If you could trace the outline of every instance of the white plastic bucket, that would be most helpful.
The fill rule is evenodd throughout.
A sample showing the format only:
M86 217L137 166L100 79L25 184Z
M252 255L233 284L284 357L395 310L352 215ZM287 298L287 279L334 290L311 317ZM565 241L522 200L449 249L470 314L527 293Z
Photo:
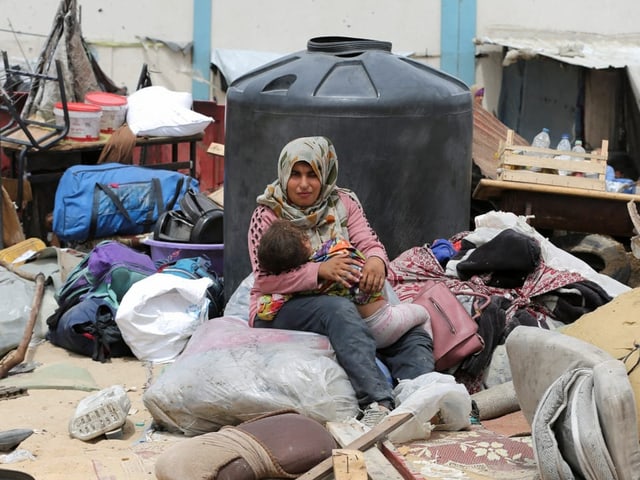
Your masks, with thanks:
M68 102L67 107L69 115L69 131L65 138L77 141L94 141L99 140L100 130L100 120L102 113L101 107L84 103L72 102ZM54 107L55 120L57 125L64 125L63 103L59 102Z
M85 95L85 103L99 106L102 110L102 115L100 123L100 132L109 134L121 126L125 122L127 107L127 98L123 96L111 93L99 91L89 92Z

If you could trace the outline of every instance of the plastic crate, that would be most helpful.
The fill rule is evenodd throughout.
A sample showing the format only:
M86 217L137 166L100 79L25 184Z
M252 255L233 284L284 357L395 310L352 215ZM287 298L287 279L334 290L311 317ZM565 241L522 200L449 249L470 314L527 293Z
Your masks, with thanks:
M223 276L223 262L224 244L205 244L183 243L169 242L156 240L152 238L146 238L141 242L150 247L150 255L153 261L174 261L179 259L205 255L211 260L213 269L219 276Z

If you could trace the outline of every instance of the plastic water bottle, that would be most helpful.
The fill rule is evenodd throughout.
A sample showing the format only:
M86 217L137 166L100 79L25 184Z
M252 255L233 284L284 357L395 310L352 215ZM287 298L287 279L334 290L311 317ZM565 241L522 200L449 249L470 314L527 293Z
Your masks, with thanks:
M561 139L556 148L556 150L561 151L571 151L571 145L568 134L562 134ZM571 158L570 156L561 154L554 157L556 159L566 160L570 160ZM558 170L558 174L564 176L571 175L572 171L562 170Z
M549 129L545 127L535 136L532 142L532 146L542 148L548 149L550 146L550 142ZM532 171L538 172L542 169L538 167L530 167L529 169ZM548 155L541 154L542 157L547 157Z
M574 142L574 147L572 148L572 152L579 153L586 153L586 151L582 145L582 141L578 139ZM575 160L580 161L586 160L582 157L572 157L574 161ZM581 172L574 172L573 175L576 176L586 176Z

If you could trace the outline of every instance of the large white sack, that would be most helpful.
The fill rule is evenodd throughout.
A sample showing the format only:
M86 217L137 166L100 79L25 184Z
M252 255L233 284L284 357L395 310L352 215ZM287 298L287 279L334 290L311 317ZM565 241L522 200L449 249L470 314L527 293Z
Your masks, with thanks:
M218 317L205 322L194 333L185 350L175 362L166 368L143 395L143 401L157 425L172 432L180 432L190 436L216 431L225 425L235 425L259 415L283 409L294 409L302 414L322 422L331 421L343 421L356 415L358 410L354 391L344 371L337 362L326 337L317 334L287 330L252 328L244 321L234 317Z

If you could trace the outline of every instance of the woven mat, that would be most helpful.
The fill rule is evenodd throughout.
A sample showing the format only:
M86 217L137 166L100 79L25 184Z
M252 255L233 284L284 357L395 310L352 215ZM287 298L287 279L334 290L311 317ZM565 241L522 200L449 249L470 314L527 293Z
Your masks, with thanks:
M397 446L397 450L405 459L414 471L418 472L430 480L445 479L506 479L527 480L535 478L537 469L530 436L511 438L489 430L481 426L473 426L470 431L446 432L433 431L429 440L417 441Z

